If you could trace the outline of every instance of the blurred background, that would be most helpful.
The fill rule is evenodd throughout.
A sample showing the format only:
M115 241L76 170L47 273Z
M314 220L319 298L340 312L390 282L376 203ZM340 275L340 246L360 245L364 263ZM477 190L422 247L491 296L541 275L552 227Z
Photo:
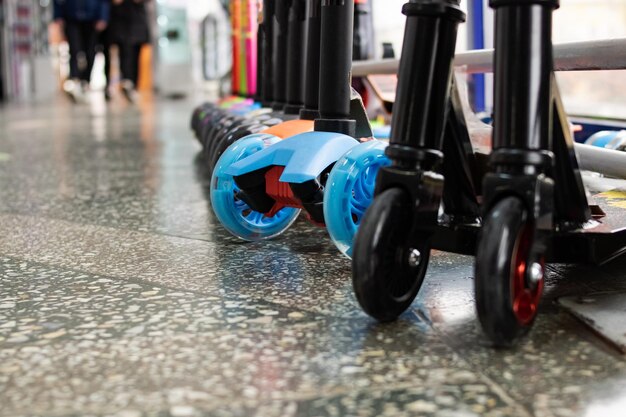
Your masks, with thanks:
M140 93L158 93L165 97L180 97L192 94L207 96L228 90L228 73L231 67L229 9L226 0L158 0L146 2L151 29L151 42L143 47L140 56L140 74L137 88ZM0 98L3 102L48 100L59 93L68 75L69 50L60 26L53 21L52 0L0 0ZM622 0L565 0L555 15L554 40L560 42L626 37L626 2ZM626 94L621 94L626 84L626 71L612 72L610 77L601 72L558 74L568 112L573 115L623 119L626 114ZM377 0L373 4L377 59L383 56L383 45L391 46L397 55L401 49L404 19L400 12L404 0ZM492 14L485 0L462 1L463 8L470 9L468 24L462 26L459 42L460 50L492 47ZM490 75L476 77L472 91L472 102L475 110L489 112L491 108L492 80ZM94 66L90 90L101 90L105 88L104 57L99 53ZM119 81L119 61L113 48L112 54L111 87L114 91Z

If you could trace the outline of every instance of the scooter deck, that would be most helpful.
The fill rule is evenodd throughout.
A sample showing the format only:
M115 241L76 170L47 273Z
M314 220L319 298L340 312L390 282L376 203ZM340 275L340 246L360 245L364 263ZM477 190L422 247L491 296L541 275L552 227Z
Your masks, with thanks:
M595 218L582 227L570 230L558 230L553 233L548 244L548 249L545 262L552 263L602 264L626 253L626 187L596 194L590 198L590 204ZM433 239L432 249L475 256L477 239L480 231L480 225L441 223L436 229Z
M555 258L552 262L567 263L583 263L602 264L626 253L626 188L596 194L589 199L594 219L582 228L572 231L556 233L552 240L551 256Z

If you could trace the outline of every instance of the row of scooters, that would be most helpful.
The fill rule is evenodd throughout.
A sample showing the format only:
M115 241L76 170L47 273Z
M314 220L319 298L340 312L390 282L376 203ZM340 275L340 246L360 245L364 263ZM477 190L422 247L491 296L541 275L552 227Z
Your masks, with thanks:
M351 85L354 15L355 0L264 0L258 34L258 82L255 98L233 97L198 107L193 113L191 125L201 143L211 177L211 203L218 220L234 235L249 242L273 238L288 229L302 211L312 223L325 227L341 252L352 258L354 291L363 310L380 321L392 321L410 307L425 280L431 248L475 256L475 295L478 318L485 335L495 346L511 346L530 330L538 313L548 262L605 262L626 250L625 228L612 228L593 218L573 150L573 141L554 78L551 34L553 10L559 7L559 0L490 0L495 12L495 86L494 127L488 159L477 155L470 138L459 91L452 73L458 25L466 19L458 0L411 0L402 8L406 23L389 144L373 138L362 103Z
M219 220L233 235L248 241L264 240L278 236L290 227L302 211L313 224L326 227L337 247L347 256L351 255L353 239L361 219L373 196L376 173L380 167L389 163L384 153L386 143L373 138L364 107L357 92L351 88L350 69L353 54L354 20L370 11L368 2L359 2L357 10L344 6L324 11L332 18L322 22L322 2L316 0L264 1L257 37L256 68L260 82L249 82L255 62L249 60L250 54L235 53L235 68L247 67L247 71L237 70L232 83L240 87L256 85L255 99L234 96L217 103L204 103L193 112L191 125L202 145L207 167L212 176L211 191L212 206ZM233 37L239 51L247 49L238 42L244 36ZM354 106L358 110L360 123L353 120ZM231 9L236 12L251 5L244 4ZM233 28L238 28L238 19L233 19ZM248 83L241 84L247 72Z

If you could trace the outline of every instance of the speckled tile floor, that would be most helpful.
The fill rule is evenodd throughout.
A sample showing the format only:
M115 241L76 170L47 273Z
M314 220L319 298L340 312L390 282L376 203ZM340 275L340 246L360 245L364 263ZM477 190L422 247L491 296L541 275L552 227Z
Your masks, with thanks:
M603 267L552 267L540 317L531 335L514 350L496 352L485 344L475 322L472 288L472 258L435 252L425 287L412 309L394 324L379 325L360 312L351 290L349 262L338 254L323 231L300 222L282 238L260 244L242 244L228 236L216 223L206 197L206 184L197 163L198 146L187 127L191 101L144 101L135 107L96 100L89 106L72 106L60 99L52 105L13 105L0 108L0 416L9 416L331 416L431 416L446 417L497 416L626 416L626 358L553 302L559 296L626 290L626 260Z

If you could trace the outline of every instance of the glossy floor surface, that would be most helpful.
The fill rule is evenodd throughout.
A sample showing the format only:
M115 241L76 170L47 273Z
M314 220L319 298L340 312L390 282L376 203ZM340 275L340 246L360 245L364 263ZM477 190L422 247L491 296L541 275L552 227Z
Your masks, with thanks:
M145 101L133 106L94 99L91 105L73 106L60 99L52 105L6 106L0 110L0 415L231 416L602 416L626 416L626 357L555 303L557 297L626 291L626 260L600 268L569 266L551 268L541 313L530 336L513 350L497 351L486 345L477 326L473 305L472 258L435 252L424 289L412 308L395 323L379 325L361 312L351 291L350 262L339 255L323 230L299 222L287 234L271 242L245 245L227 235L212 216L197 145L187 125L193 101Z

